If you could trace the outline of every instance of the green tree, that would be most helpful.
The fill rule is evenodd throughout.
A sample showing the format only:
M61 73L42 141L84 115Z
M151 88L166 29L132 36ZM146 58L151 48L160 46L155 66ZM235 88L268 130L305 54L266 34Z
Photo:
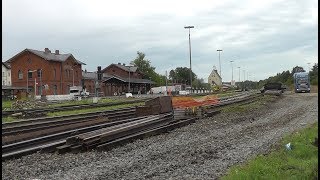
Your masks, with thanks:
M291 72L291 75L292 77L294 73L299 72L307 72L302 68L304 67L297 66L293 68Z
M178 67L174 70L171 70L169 74L169 78L175 80L177 82L183 83L190 84L190 69L186 67ZM192 81L193 81L197 78L196 74L192 72ZM193 87L195 87L194 84L193 82Z
M135 66L137 66L139 71L143 74L143 78L147 79L154 78L157 76L157 73L155 73L155 67L151 66L151 61L147 59L145 59L145 54L141 52L138 51L137 53L137 57L133 60L133 64L134 62Z
M314 66L313 66L311 71L310 72L310 81L311 85L318 85L318 63L315 63Z

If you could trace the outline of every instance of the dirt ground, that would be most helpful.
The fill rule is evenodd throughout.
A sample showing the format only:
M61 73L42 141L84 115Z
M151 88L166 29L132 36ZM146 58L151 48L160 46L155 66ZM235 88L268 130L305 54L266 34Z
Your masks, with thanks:
M200 119L195 123L188 126L177 129L171 132L143 139L106 152L88 152L77 154L66 154L62 155L54 154L35 154L23 157L19 159L2 162L2 179L123 179L217 179L226 173L227 169L233 165L244 162L258 154L267 153L275 143L279 141L283 136L294 131L305 127L313 123L318 121L318 93L302 93L296 94L287 92L276 101L264 104L261 108L245 112L236 112L222 113L210 118Z

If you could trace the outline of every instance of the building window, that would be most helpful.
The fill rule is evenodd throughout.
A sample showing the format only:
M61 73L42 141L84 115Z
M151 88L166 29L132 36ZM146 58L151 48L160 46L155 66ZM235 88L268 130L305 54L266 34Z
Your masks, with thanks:
M10 77L10 72L8 72L8 76Z
M41 77L42 79L42 74L43 76L42 71L43 70L39 69L37 71L37 75L39 79Z
M53 91L54 95L57 95L57 85L54 85L53 87Z
M23 74L21 70L19 70L18 73L18 77L19 79L23 79Z
M56 69L54 67L54 73L53 71L54 77L55 80L56 78Z
M28 77L29 79L32 78L32 73L33 73L29 68L28 73Z

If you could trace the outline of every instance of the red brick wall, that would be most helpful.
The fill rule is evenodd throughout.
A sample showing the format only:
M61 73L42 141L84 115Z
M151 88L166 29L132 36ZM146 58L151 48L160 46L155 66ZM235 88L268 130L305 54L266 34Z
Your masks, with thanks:
M49 61L45 60L38 56L32 53L24 52L22 54L16 57L11 62L12 86L27 87L27 74L28 70L33 70L42 69L42 85L47 84L49 85L49 89L43 91L43 94L50 95L54 95L54 85L58 86L57 87L57 94L67 94L67 85L72 86L72 72L70 69L70 77L66 76L65 70L70 68L72 64L73 66L74 60L70 57L64 63L53 61ZM81 85L82 74L81 71L81 65L76 65L74 68L74 81L75 85ZM37 72L32 72L32 78L28 79L29 88L31 85L34 89L34 84L35 78L38 83L37 89L40 87L40 79L37 75ZM18 78L18 71L21 70L23 74L23 78L21 79ZM57 74L54 77L54 72ZM39 95L38 90L36 95Z

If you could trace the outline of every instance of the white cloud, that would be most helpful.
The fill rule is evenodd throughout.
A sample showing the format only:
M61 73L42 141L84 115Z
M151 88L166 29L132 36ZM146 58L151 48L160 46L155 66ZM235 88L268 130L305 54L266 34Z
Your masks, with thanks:
M267 78L270 74L289 69L296 65L306 66L302 59L318 59L317 49L318 43L317 39L318 25L317 0L281 0L259 1L247 0L239 2L235 0L219 1L204 0L200 1L151 1L143 0L131 1L127 0L113 1L94 1L74 0L65 1L31 0L20 1L14 0L4 0L3 5L3 61L26 48L42 49L46 47L58 49L62 52L70 53L89 64L85 67L89 70L95 70L98 65L106 65L120 61L127 63L136 57L136 51L144 52L158 72L164 74L165 70L181 66L189 67L188 31L182 27L189 25L196 26L191 31L192 57L192 69L199 77L206 80L214 65L218 67L218 54L216 49L224 49L221 55L223 79L227 81L231 80L231 67L228 61L233 60L239 64L253 74L257 80ZM281 63L276 64L280 59Z

